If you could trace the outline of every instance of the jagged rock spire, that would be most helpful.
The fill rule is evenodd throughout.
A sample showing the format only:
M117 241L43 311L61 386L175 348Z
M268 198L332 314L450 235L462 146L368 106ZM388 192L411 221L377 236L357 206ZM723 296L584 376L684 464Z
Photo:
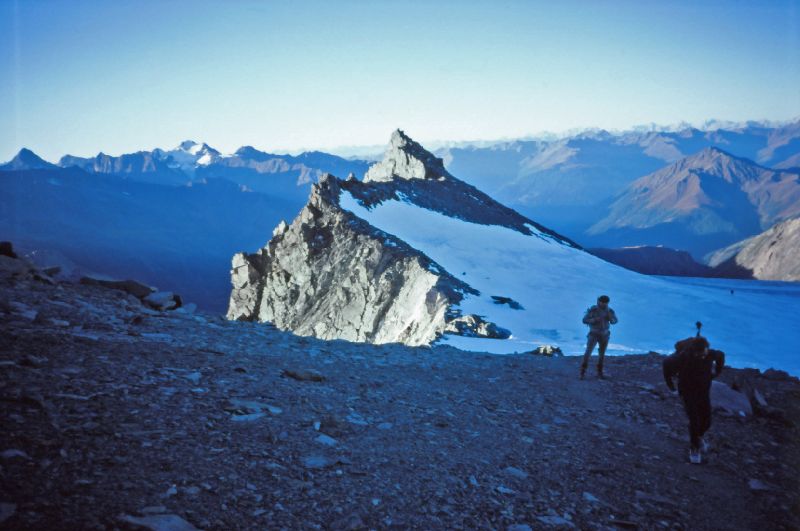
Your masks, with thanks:
M396 178L405 179L425 179L442 180L452 176L446 171L442 160L426 150L402 131L398 129L393 132L389 146L382 161L371 166L364 178L364 182L377 181L390 181Z

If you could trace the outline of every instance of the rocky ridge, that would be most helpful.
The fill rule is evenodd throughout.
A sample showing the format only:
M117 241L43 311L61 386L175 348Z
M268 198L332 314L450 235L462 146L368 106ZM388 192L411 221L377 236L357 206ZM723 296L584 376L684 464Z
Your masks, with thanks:
M736 277L766 280L800 281L800 218L793 218L777 224L762 233L714 253L709 258L709 262L717 271Z
M308 203L291 225L280 223L266 247L253 254L238 253L233 259L232 280L233 288L227 315L229 319L269 321L279 328L324 339L343 339L376 343L399 342L411 345L429 344L444 332L485 337L508 337L509 332L475 315L462 316L457 306L466 293L479 293L423 254L392 235L382 232L340 206L339 197L346 192L368 208L389 199L406 201L443 214L475 223L502 225L526 234L551 239L565 245L577 245L496 202L475 188L455 178L446 171L442 162L399 130L394 133L383 161L372 166L362 182L352 178L342 181L328 174L313 186Z
M717 385L739 402L719 402L711 432L712 449L701 467L686 463L685 417L678 399L666 391L660 375L661 355L647 354L607 359L608 380L578 380L578 358L522 355L496 356L461 352L448 347L414 348L398 345L367 345L298 337L263 324L229 321L211 315L152 311L130 294L103 286L47 282L41 272L3 255L0 276L0 525L9 529L495 529L796 529L800 524L798 497L800 470L800 383L782 372L726 369ZM749 395L754 415L740 413L741 396L730 385Z
M714 271L709 267L695 261L688 252L657 246L634 246L613 249L601 248L593 248L587 249L590 253L604 260L640 273L650 275L684 276L701 277L714 276Z

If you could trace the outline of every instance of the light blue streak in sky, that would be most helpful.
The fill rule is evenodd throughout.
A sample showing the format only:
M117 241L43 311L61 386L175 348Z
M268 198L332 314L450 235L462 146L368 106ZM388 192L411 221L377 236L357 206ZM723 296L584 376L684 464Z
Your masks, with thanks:
M500 138L583 127L624 128L643 123L703 122L708 119L788 119L800 116L800 0L764 2L559 2L341 2L83 2L0 0L0 160L8 160L23 145L52 161L66 153L88 156L101 150L112 154L174 145L186 138L204 141L226 152L246 144L273 151L385 143L398 126L420 141Z

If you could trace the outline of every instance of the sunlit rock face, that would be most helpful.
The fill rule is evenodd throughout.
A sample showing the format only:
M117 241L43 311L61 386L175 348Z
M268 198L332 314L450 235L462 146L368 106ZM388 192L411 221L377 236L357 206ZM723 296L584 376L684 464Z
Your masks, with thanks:
M391 235L382 233L338 206L340 182L332 176L325 176L313 189L309 202L291 225L279 224L267 246L254 254L236 254L233 260L232 281L233 285L228 314L229 319L268 321L280 328L325 339L340 339L376 343L399 342L411 345L428 344L445 331L449 306L458 303L467 288L448 274L437 273L431 261Z

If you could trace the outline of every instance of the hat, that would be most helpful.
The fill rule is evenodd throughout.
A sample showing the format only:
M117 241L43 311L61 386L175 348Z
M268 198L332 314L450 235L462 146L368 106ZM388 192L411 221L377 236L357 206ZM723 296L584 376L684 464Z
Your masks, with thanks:
M597 298L598 302L607 303L611 302L610 301L610 298L606 295L602 295Z

